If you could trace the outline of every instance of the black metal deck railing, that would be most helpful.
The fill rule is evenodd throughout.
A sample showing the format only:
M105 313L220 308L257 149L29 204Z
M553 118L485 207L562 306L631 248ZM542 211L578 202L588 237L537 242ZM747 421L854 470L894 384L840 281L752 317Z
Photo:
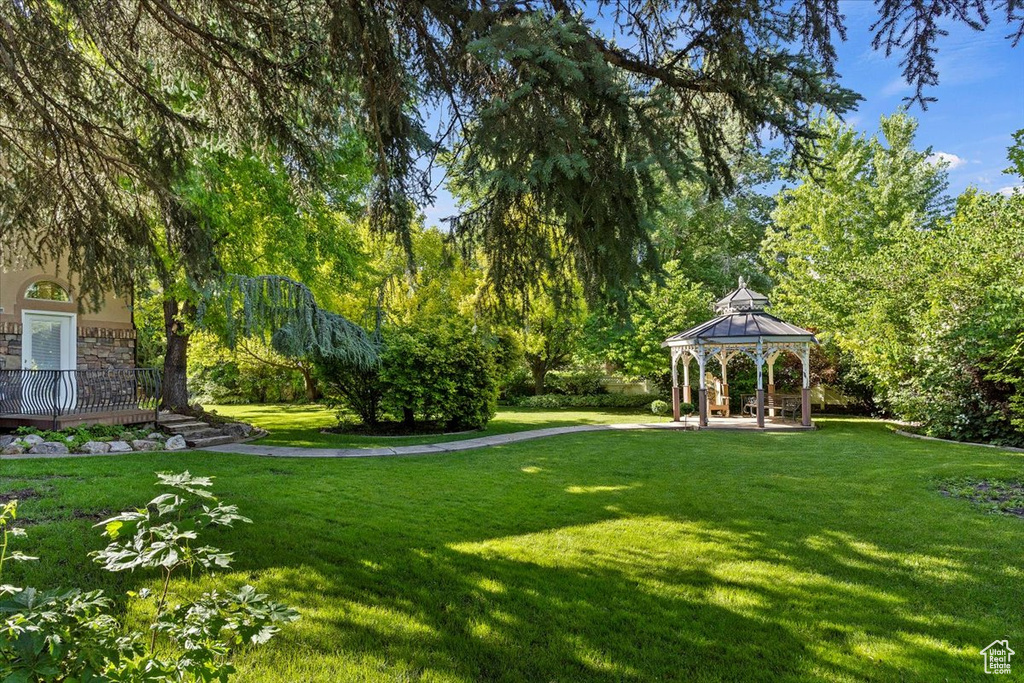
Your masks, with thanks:
M161 392L161 372L154 368L82 370L46 370L0 369L0 415L17 415L48 416L53 417L55 428L60 416L123 411L127 410L152 411L156 419Z

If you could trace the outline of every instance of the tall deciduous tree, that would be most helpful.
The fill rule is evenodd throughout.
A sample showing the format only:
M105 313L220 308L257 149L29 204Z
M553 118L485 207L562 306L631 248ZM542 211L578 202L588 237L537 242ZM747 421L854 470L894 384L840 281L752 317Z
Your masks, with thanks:
M706 285L691 279L690 272L677 261L670 261L665 264L664 278L651 278L629 295L630 321L624 322L605 311L596 311L587 322L586 347L590 357L613 363L626 376L651 380L665 380L670 370L666 351L660 346L664 340L708 318L712 314L711 304L716 298Z
M323 193L298 194L287 176L280 159L271 164L252 153L235 157L217 152L197 154L195 162L175 189L193 214L203 222L203 245L210 250L209 259L215 260L219 271L208 276L215 279L236 275L253 277L269 273L286 276L306 284L319 302L328 307L338 302L338 289L354 278L362 262L362 248L355 226L359 198L369 176L362 143L356 136L336 141L334 156L337 180L330 196ZM165 404L177 407L188 399L184 378L187 372L188 348L195 326L194 307L210 284L190 279L184 265L189 256L184 246L169 242L161 252L154 269L156 288L136 288L136 305L146 307L146 297L157 296L165 307L161 335L165 343L164 368ZM305 377L307 396L316 397L315 381L305 358L286 358L259 344L247 344L242 349L254 359L263 358L268 364L287 364ZM215 325L210 329L225 338L234 332Z
M770 266L778 282L773 301L796 322L815 327L821 338L848 355L873 386L882 405L901 417L921 423L936 436L1024 444L1022 422L1024 316L1021 312L1024 241L1024 193L1007 196L967 190L952 208L944 197L946 169L929 161L929 151L913 149L914 122L902 113L882 120L882 136L866 138L831 121L822 142L829 170L817 177L804 177L796 188L783 192L774 216L779 227L765 239ZM1020 132L1010 160L1019 155Z
M949 212L949 202L944 195L947 185L945 169L928 161L930 151L913 148L917 122L902 112L881 119L880 133L869 137L833 119L822 122L819 150L828 170L799 177L797 186L782 191L773 217L776 226L765 239L765 259L776 284L772 303L798 323L813 326L827 343L833 341L865 362L883 364L896 370L906 362L906 347L889 342L910 334L910 315L920 293L907 265L915 262L912 253L922 232L934 230L939 218Z

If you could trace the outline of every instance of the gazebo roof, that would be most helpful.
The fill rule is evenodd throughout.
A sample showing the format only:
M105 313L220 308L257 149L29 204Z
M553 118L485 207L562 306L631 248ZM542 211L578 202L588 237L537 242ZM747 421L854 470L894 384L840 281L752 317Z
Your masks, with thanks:
M818 343L812 332L786 322L764 311L770 303L766 296L748 288L741 277L738 287L716 303L715 309L719 316L670 337L664 342L663 346L687 346L699 344L753 344L759 341L781 343L805 342Z

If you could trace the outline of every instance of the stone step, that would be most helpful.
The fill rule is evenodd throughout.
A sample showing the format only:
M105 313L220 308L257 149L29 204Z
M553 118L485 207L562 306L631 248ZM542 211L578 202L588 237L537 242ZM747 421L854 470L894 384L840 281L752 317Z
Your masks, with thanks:
M210 428L209 424L205 422L195 421L163 425L167 430L176 433L187 433Z
M159 421L163 424L171 424L183 422L195 421L195 417L166 412L160 412L159 417Z
M207 438L193 439L186 439L187 444L193 448L202 448L227 444L232 443L236 440L233 436L223 435L221 436L212 436Z
M203 439L207 438L223 436L231 436L219 428L218 429L207 426L206 428L181 433L186 439L186 441Z

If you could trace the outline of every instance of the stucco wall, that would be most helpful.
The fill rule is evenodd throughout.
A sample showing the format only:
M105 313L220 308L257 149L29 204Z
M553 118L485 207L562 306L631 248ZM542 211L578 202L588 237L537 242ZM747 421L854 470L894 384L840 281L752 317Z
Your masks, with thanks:
M79 369L122 368L135 367L135 333L130 300L111 292L106 293L99 306L80 301L77 295L74 279L66 277L66 269L37 267L5 268L0 264L0 367L21 368L21 356L22 312L29 311L75 313L77 326L77 361ZM25 293L29 286L40 280L55 281L71 293L71 303L25 299Z
M21 309L26 308L33 310L49 310L50 302L28 301L24 300L24 292L32 283L42 279L55 281L71 291L74 301L74 310L78 313L80 325L85 326L102 323L108 327L132 328L132 315L129 300L112 292L105 293L103 300L97 308L90 302L83 302L78 300L74 278L67 277L66 269L31 267L19 269L5 268L0 264L0 319L10 319L16 317L19 323Z

